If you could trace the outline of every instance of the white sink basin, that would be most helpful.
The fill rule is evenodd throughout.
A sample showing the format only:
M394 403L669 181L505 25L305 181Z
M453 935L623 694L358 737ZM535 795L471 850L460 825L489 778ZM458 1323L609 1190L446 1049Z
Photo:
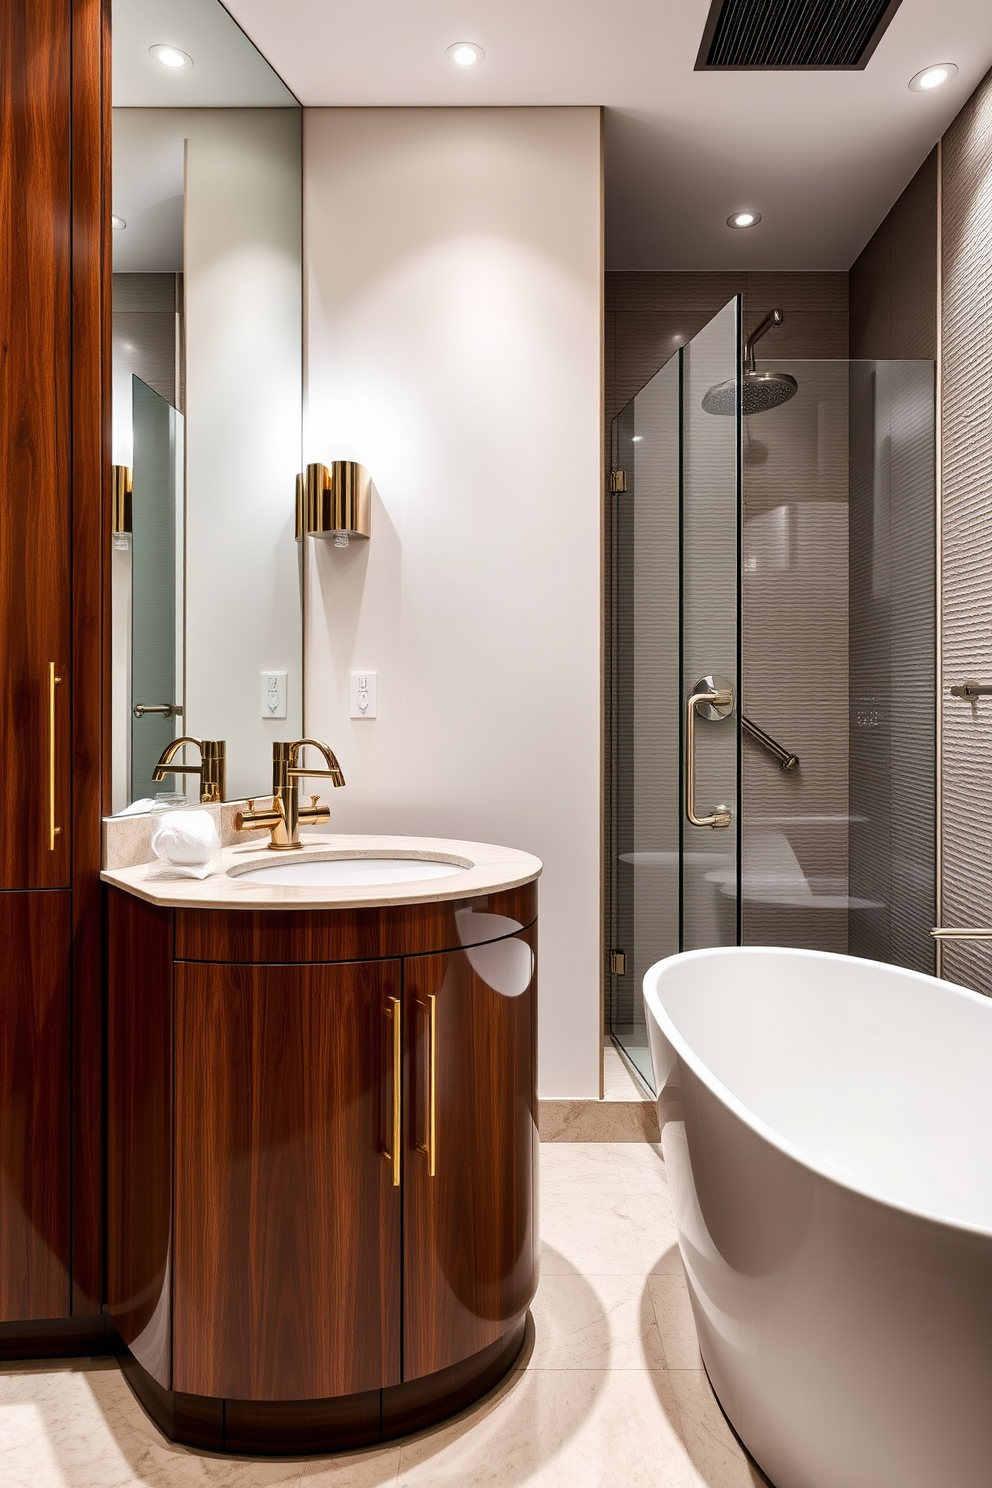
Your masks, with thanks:
M465 872L470 865L412 857L355 857L317 858L307 856L290 858L246 869L229 869L231 876L249 883L307 887L320 886L336 887L397 884L443 878Z

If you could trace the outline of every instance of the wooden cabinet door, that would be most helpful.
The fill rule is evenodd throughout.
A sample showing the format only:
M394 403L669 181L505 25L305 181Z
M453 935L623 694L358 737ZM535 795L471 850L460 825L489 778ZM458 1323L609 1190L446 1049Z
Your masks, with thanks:
M391 1016L402 985L399 960L315 965L238 966L177 961L175 969L175 1176L173 1344L173 1388L178 1391L243 1400L299 1400L360 1393L398 1382L400 1365L400 1191L384 1154L390 1147L394 1057Z
M0 634L3 638L3 666L0 672L0 813L5 825L0 837L0 889L69 885L69 515L70 311L70 32L64 0L24 0L0 6L0 352Z
M537 1283L536 926L517 935L465 950L405 960L404 1012L408 1072L404 1172L404 1299L403 1378L408 1381L446 1367L477 1353L500 1338L526 1312Z
M70 1031L69 1005L70 895L67 891L41 892L0 892L0 945L4 961L0 982L0 1322L67 1317L70 1303L69 1260L69 1077Z

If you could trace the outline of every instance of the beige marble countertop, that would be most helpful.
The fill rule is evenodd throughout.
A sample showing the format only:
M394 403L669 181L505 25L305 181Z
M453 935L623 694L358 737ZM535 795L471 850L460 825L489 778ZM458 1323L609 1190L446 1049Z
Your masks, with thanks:
M496 845L435 838L307 833L300 852L278 853L269 850L263 838L221 848L220 870L201 880L149 878L150 862L105 869L100 877L107 883L160 907L235 909L332 909L395 906L460 899L510 889L536 879L542 871L542 861L528 853ZM393 884L315 885L297 886L254 883L239 877L236 870L277 866L281 863L359 857L407 857L468 864L464 871L446 877Z

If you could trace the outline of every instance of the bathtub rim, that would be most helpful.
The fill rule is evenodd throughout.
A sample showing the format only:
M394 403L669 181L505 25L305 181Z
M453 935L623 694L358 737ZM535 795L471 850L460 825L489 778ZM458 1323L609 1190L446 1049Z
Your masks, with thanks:
M822 1161L812 1161L809 1155L774 1129L722 1083L685 1040L657 996L657 982L663 969L670 964L757 956L833 963L842 966L855 962L867 967L875 967L990 1006L990 999L961 985L887 963L838 953L784 947L724 946L681 952L660 959L647 969L642 980L642 993L647 1012L656 1022L679 1058L726 1109L781 1154L824 1181L886 1209L941 1228L992 1240L992 1227L932 1212L893 1199L852 1181Z

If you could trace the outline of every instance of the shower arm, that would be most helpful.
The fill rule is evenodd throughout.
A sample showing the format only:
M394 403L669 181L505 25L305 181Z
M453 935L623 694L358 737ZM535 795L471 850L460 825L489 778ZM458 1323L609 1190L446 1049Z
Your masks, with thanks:
M798 768L800 763L799 757L780 744L758 725L745 716L741 714L741 724L743 731L764 748L779 764L782 771L790 771Z
M755 371L754 346L769 330L780 325L784 322L784 313L779 309L773 309L759 324L753 332L745 339L743 353L745 371Z

